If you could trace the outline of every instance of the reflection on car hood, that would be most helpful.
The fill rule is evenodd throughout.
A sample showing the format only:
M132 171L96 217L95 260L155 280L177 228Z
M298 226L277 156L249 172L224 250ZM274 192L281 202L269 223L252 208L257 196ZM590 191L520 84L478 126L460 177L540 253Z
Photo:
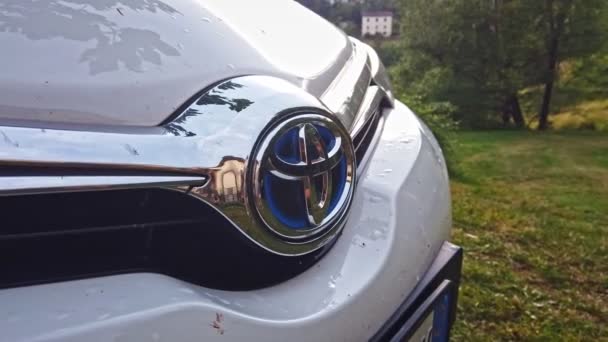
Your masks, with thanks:
M283 0L210 0L202 2L195 0L2 0L0 4L0 44L3 52L0 56L0 121L31 120L42 122L150 126L158 124L199 91L218 81L238 75L260 74L280 77L306 89L315 96L321 96L353 51L348 38L333 26L295 2Z

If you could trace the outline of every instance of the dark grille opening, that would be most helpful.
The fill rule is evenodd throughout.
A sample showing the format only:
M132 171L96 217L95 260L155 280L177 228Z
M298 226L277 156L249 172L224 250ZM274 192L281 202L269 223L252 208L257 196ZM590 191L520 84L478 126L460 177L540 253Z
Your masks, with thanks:
M179 192L160 189L139 189L108 191L0 197L0 205L3 214L0 229L0 288L71 279L141 271L161 273L205 286L230 290L242 290L268 286L292 277L310 266L322 252L298 258L280 257L263 250L245 237L222 216L203 202Z
M378 109L372 116L371 116L363 126L357 135L353 138L353 142L355 149L356 160L358 165L360 164L366 154L369 147L377 130L381 115Z

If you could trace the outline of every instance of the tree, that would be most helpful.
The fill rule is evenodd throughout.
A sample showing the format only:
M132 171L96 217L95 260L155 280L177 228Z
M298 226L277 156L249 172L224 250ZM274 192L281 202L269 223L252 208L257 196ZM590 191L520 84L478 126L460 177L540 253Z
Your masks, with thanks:
M398 0L367 0L364 2L362 2L363 8L365 10L394 10L398 8Z
M544 92L539 114L539 122L538 129L543 130L547 128L551 101L557 76L557 70L560 61L576 57L584 57L589 56L598 50L605 42L606 0L544 0L543 12L539 15L542 26L540 31L543 37L545 52Z
M519 102L518 94L521 89L541 84L545 85L545 94L540 115L545 127L554 83L557 76L558 62L566 59L585 56L597 51L603 39L601 25L608 20L600 20L608 3L604 0L401 0L402 43L405 49L400 65L393 70L397 82L403 91L423 96L428 101L449 102L456 106L455 117L468 126L481 126L499 123L524 127L525 122Z
M331 6L327 0L297 0L300 4L304 6L313 11L319 15L325 18L330 18Z
M402 35L405 48L405 70L410 65L410 75L400 78L411 85L422 80L427 83L422 91L431 100L451 102L458 108L456 112L457 119L472 127L487 122L503 121L507 123L512 120L517 126L524 127L524 121L518 98L518 90L527 85L538 82L534 72L536 58L529 59L530 53L538 43L528 29L532 26L532 14L523 7L532 6L526 1L492 0L454 0L450 1L430 0L403 0L402 5Z

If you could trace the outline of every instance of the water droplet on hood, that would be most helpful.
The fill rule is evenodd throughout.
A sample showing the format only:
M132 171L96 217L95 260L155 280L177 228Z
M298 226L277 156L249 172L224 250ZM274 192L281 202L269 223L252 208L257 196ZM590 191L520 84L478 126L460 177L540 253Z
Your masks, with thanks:
M195 291L189 288L187 288L183 287L185 288L180 288L179 291L183 293L190 294L195 294Z
M373 203L377 203L383 200L382 199L382 198L378 196L370 196L369 201Z
M329 287L333 289L334 288L336 287L337 280L342 276L339 274L335 276L330 276L330 279L328 283Z
M375 229L371 232L370 237L373 240L377 240L385 237L386 234L385 231L384 231L380 229Z
M104 320L110 317L111 315L108 313L104 314L103 314L97 317L98 320Z
M54 317L58 320L63 320L69 317L70 315L67 313L61 313L63 314L59 314Z

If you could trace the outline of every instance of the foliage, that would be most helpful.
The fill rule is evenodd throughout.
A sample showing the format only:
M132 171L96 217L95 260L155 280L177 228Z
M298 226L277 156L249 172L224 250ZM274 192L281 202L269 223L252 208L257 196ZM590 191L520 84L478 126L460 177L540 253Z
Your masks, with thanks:
M608 100L597 100L582 103L572 108L568 108L561 112L559 112L551 117L551 125L555 130L574 129L584 129L608 132Z
M457 162L459 178L452 181L454 231L453 239L465 249L464 269L459 299L459 311L452 336L454 341L563 341L608 340L608 210L608 135L595 133L551 133L537 134L514 131L493 131L489 132L457 132L459 144L453 156Z
M560 80L562 86L574 89L582 89L588 93L601 93L603 97L608 97L608 53L597 53L584 58L572 59L567 63L563 63L564 70L561 71Z
M343 21L338 25L348 36L357 37L361 34L361 30L360 26L356 23L352 21Z
M450 102L456 107L455 118L468 127L491 127L501 125L511 117L517 122L517 114L521 117L518 95L519 90L544 83L549 79L548 66L549 44L554 35L547 23L558 18L566 23L560 38L559 58L584 58L601 48L604 35L599 29L603 24L607 6L605 0L557 0L537 1L515 0L453 0L449 1L431 0L403 0L401 8L402 42L404 49L396 80L407 93L419 95L429 101ZM552 17L547 14L546 3L553 3L557 9ZM566 13L560 4L568 2L573 4Z
M419 117L429 128L433 133L444 153L446 157L448 172L453 173L455 169L452 160L451 155L457 143L455 133L458 128L457 122L452 119L452 115L455 110L452 104L445 102L429 102L418 96L409 96L397 91L396 95L403 103L407 104L410 109L416 113Z
M569 113L561 113L554 115L551 121L552 127L556 130L577 130L584 129L608 132L608 115L606 115L606 108L604 107L602 112L585 113L581 115L577 115Z
M331 7L327 16L330 21L338 23L343 22L350 22L360 24L361 18L361 8L359 4L355 3L342 3L338 2Z
M537 20L540 21L540 32L545 48L550 44L551 34L551 29L550 25L552 20L562 20L564 25L559 44L559 60L563 61L575 58L581 58L590 56L594 53L605 49L607 44L606 35L608 12L606 1L602 0L545 0L545 6L539 9ZM559 21L553 24L558 25Z
M361 3L364 10L394 10L398 8L398 4L399 0L367 0Z
M454 110L453 106L448 103L430 103L424 102L419 98L405 98L404 100L426 125L430 128L442 149L446 157L448 171L453 174L455 169L451 156L457 143L456 137L455 133L457 129L457 123L452 119L450 115Z
M385 66L385 67L389 68L399 63L402 56L402 50L403 48L400 41L394 40L388 40L383 38L381 39L366 39L365 42L374 48L377 53Z
M325 0L297 0L300 4L308 8L321 16L325 18L327 18L328 12L329 14L330 4Z

